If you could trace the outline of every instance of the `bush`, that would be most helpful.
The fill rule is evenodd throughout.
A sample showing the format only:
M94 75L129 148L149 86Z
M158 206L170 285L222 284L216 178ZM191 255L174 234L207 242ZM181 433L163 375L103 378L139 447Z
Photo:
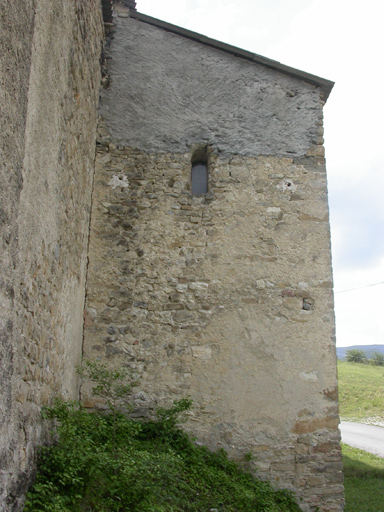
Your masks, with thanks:
M112 402L107 413L87 412L80 403L56 401L53 406L44 411L45 418L56 421L56 442L51 446L41 450L36 481L27 496L25 512L192 512L208 511L212 509L228 512L300 512L292 494L287 491L274 491L269 483L259 481L249 473L242 471L234 462L230 461L224 451L213 453L202 447L196 446L178 425L180 415L191 407L191 399L185 398L177 402L169 409L160 409L154 421L135 421L118 411ZM108 385L114 387L120 381L112 379ZM100 367L103 376L105 367ZM97 372L91 377L97 379Z
M384 353L376 351L372 353L371 359L371 363L376 366L384 366Z
M346 353L346 360L349 362L364 363L368 360L367 359L365 351L358 349L348 349Z

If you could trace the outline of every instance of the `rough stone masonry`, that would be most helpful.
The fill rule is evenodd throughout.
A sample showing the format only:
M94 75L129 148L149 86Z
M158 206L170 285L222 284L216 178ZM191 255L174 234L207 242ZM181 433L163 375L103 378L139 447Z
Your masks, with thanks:
M1 236L0 297L0 512L20 511L23 507L25 492L34 476L37 446L44 442L40 409L58 395L77 399L79 385L74 367L80 362L82 347L83 313L90 209L94 162L98 96L100 81L100 58L103 29L100 0L68 0L61 2L46 0L1 0L0 5L0 116L2 133L0 139L0 232Z
M104 75L95 166L96 127L103 30L100 0L69 0L57 4L48 0L4 0L0 6L0 116L3 128L0 143L0 201L1 254L0 283L0 512L21 511L24 493L34 474L37 446L45 439L39 409L58 395L76 398L80 387L74 370L82 355L129 367L141 383L133 397L136 416L151 415L154 408L190 394L195 405L187 428L212 449L223 446L240 462L251 451L258 476L294 490L303 498L303 511L341 511L343 507L341 460L339 443L332 282L326 181L322 131L322 109L332 83L143 15L117 4L113 37L105 54L109 75ZM204 195L191 194L191 165L200 161L208 172L208 190ZM81 392L86 405L96 406L85 382ZM102 0L106 22L110 23L111 0ZM83 330L83 307L87 282L87 298Z
M109 51L109 86L102 91L92 207L84 339L84 356L131 369L140 382L133 397L136 416L149 416L155 407L189 394L195 403L186 428L211 448L223 447L240 461L251 451L258 476L294 490L302 500L303 511L341 511L343 507L343 485L338 416L332 280L326 176L323 143L322 108L330 87L325 81L262 59L255 61L225 45L119 7ZM198 160L207 165L208 192L202 195L191 194L191 165ZM81 395L88 407L98 406L85 383Z

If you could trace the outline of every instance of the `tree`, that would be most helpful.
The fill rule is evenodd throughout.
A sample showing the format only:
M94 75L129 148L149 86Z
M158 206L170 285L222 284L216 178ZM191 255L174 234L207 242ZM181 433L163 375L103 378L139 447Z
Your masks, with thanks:
M384 366L384 353L378 351L374 351L372 354L371 361L373 365L380 366Z
M365 351L358 349L348 349L346 353L346 359L348 362L365 363L367 359Z

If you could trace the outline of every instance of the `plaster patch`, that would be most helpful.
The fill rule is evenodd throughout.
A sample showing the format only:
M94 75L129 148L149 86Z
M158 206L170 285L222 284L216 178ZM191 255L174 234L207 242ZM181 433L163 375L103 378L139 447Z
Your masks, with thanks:
M226 157L236 153L244 156L269 155L303 156L312 148L314 127L321 115L320 89L313 85L221 51L131 18L115 17L116 26L111 47L110 74L120 78L112 81L110 87L101 91L101 112L109 127L112 140L116 145L136 147L146 151L161 152L166 151L184 153L191 143L208 144ZM284 90L295 90L296 94L289 98L284 94ZM170 174L174 175L180 170L170 169ZM199 87L199 83L204 84L204 90ZM143 71L143 61L147 65Z
M110 179L109 184L112 188L113 189L115 189L119 187L122 188L128 188L129 186L128 180L126 176L124 175L115 175Z
M272 218L276 218L279 217L280 213L281 213L281 209L277 207L271 207L267 208L267 215Z
M195 346L190 348L192 348L192 355L196 358L207 360L211 358L212 356L212 349L208 347Z
M302 372L300 374L300 378L305 381L310 382L317 382L318 378L317 372L315 371L313 371L308 373Z
M285 192L286 191L293 192L297 190L297 185L295 185L293 181L289 179L286 179L277 185L278 190L279 189L281 189Z

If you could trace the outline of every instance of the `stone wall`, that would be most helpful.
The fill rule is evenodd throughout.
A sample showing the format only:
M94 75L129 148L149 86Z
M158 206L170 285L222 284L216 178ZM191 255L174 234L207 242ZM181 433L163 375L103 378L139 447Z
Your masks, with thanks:
M111 44L110 76L103 81L111 86L102 93L101 111L106 121L99 126L96 178L92 195L102 24L99 0L68 0L62 4L44 0L6 0L1 3L0 110L3 134L0 147L2 266L0 270L0 388L0 512L21 510L24 492L32 478L37 444L44 440L39 409L56 395L76 399L79 384L74 370L81 357L85 277L89 253L88 297L85 314L85 356L129 367L141 383L132 398L137 416L151 415L155 407L189 394L195 403L187 428L211 448L224 447L240 462L249 451L255 456L253 466L261 477L293 489L304 498L303 510L342 511L341 460L339 445L332 286L326 182L322 133L322 91L316 86L127 17L124 8ZM191 159L197 150L208 155L209 193L201 197L190 196ZM86 405L96 407L86 382L81 392ZM92 218L89 252L88 241L91 202Z
M1 283L1 347L0 458L0 511L20 510L24 492L33 474L36 446L41 440L40 406L59 394L74 398L78 396L78 384L74 370L81 356L84 293L95 141L96 111L100 78L100 58L102 34L101 6L98 0L71 0L59 3L48 0L1 2L2 37L1 44L1 105L2 125L1 170L4 186L1 191L2 254Z
M253 465L259 476L296 491L303 500L303 510L340 511L343 506L342 467L339 440L332 281L326 178L322 133L322 94L320 88L129 18L118 19L110 50L110 88L102 92L101 111L104 117L99 132L90 239L85 326L85 356L130 368L140 384L132 398L137 416L150 415L155 407L189 394L195 403L186 428L211 448L224 447L239 461L250 451L255 457ZM190 195L191 160L196 151L207 153L210 191L200 198ZM87 406L96 407L102 405L93 399L86 383L81 392Z
M321 505L321 510L340 510L341 472L333 331L332 279L330 273L324 160L310 157L301 160L267 157L221 159L210 155L210 193L203 197L190 197L189 184L191 154L149 154L127 148L117 149L112 142L98 151L90 250L90 259L86 316L86 356L129 367L140 384L134 396L135 415L148 415L155 407L187 395L192 395L195 405L187 427L212 449L223 447L240 460L249 452L255 455L254 466L260 476L296 490L313 507ZM97 405L84 391L83 397L88 407Z
M24 147L27 110L27 100L34 20L34 1L14 0L4 0L0 5L0 117L2 130L0 140L0 222L1 244L0 285L0 307L1 311L0 324L0 504L6 494L5 488L9 483L8 465L10 461L6 453L10 444L12 448L14 421L12 415L12 379L15 369L15 356L14 351L17 345L18 323L15 300L16 270L19 264L18 251L18 218L22 185L22 168L24 156Z

